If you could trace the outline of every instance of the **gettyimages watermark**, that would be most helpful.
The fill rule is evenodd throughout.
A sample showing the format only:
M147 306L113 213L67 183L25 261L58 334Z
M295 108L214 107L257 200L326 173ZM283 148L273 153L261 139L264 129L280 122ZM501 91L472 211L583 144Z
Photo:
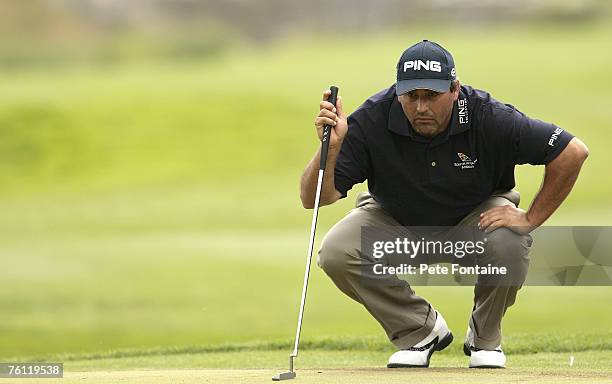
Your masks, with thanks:
M360 272L367 284L401 285L403 279L412 285L444 286L448 285L539 286L612 286L612 227L593 227L589 226L571 227L541 227L530 233L519 228L501 228L487 234L475 227L366 227L362 227Z

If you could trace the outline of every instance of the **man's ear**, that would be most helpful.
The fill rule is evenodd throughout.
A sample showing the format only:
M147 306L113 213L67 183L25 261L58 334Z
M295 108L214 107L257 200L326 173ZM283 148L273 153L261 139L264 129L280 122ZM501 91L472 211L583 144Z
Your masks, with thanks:
M456 88L454 92L453 101L459 100L458 99L460 88L461 85L459 80L456 80Z

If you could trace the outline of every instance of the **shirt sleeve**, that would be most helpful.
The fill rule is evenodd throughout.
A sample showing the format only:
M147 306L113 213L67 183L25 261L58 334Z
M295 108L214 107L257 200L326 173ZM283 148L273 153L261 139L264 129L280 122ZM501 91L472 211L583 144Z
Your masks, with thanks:
M356 115L357 111L348 117L348 131L345 137L335 166L334 177L335 188L342 194L341 198L347 197L347 192L351 189L353 185L364 182L367 179L370 172L369 157L365 136L362 129L362 125Z
M515 164L522 164L528 163L534 165L540 165L547 164L556 158L565 148L574 136L563 129L553 124L536 119L529 118L518 110L514 109L512 113L514 142L515 144Z
M565 148L574 136L556 125L529 117L510 105L496 102L489 111L487 120L491 123L495 137L493 141L500 152L498 156L516 164L546 165L555 159Z

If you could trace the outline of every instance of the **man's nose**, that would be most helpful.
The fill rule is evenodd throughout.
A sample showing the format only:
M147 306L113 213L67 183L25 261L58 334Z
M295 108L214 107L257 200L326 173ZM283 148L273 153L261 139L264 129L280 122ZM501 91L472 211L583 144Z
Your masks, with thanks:
M417 106L417 112L420 113L426 112L428 109L428 101L422 98L418 98L416 108Z

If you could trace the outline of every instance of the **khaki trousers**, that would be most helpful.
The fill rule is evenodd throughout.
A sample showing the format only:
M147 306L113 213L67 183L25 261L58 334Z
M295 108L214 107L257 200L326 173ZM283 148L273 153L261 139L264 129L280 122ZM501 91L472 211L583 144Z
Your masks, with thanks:
M399 349L410 348L427 336L432 331L435 321L435 312L432 307L424 298L417 295L408 282L393 275L376 276L377 282L370 282L366 280L375 277L362 274L364 265L373 264L377 261L361 252L361 227L366 226L380 227L400 225L365 191L358 196L356 206L341 220L333 226L323 239L317 262L340 290L363 306L382 326L391 342ZM475 347L483 349L496 349L501 343L501 322L506 311L515 301L517 293L525 280L529 264L529 252L532 240L530 235L520 235L506 228L500 228L487 235L488 240L484 255L484 263L499 260L511 265L518 274L517 284L501 286L480 284L476 283L474 290L474 302L471 316L468 324L474 334ZM508 191L493 194L460 222L457 226L478 226L479 214L493 207L511 204L518 206L520 197L517 191Z

